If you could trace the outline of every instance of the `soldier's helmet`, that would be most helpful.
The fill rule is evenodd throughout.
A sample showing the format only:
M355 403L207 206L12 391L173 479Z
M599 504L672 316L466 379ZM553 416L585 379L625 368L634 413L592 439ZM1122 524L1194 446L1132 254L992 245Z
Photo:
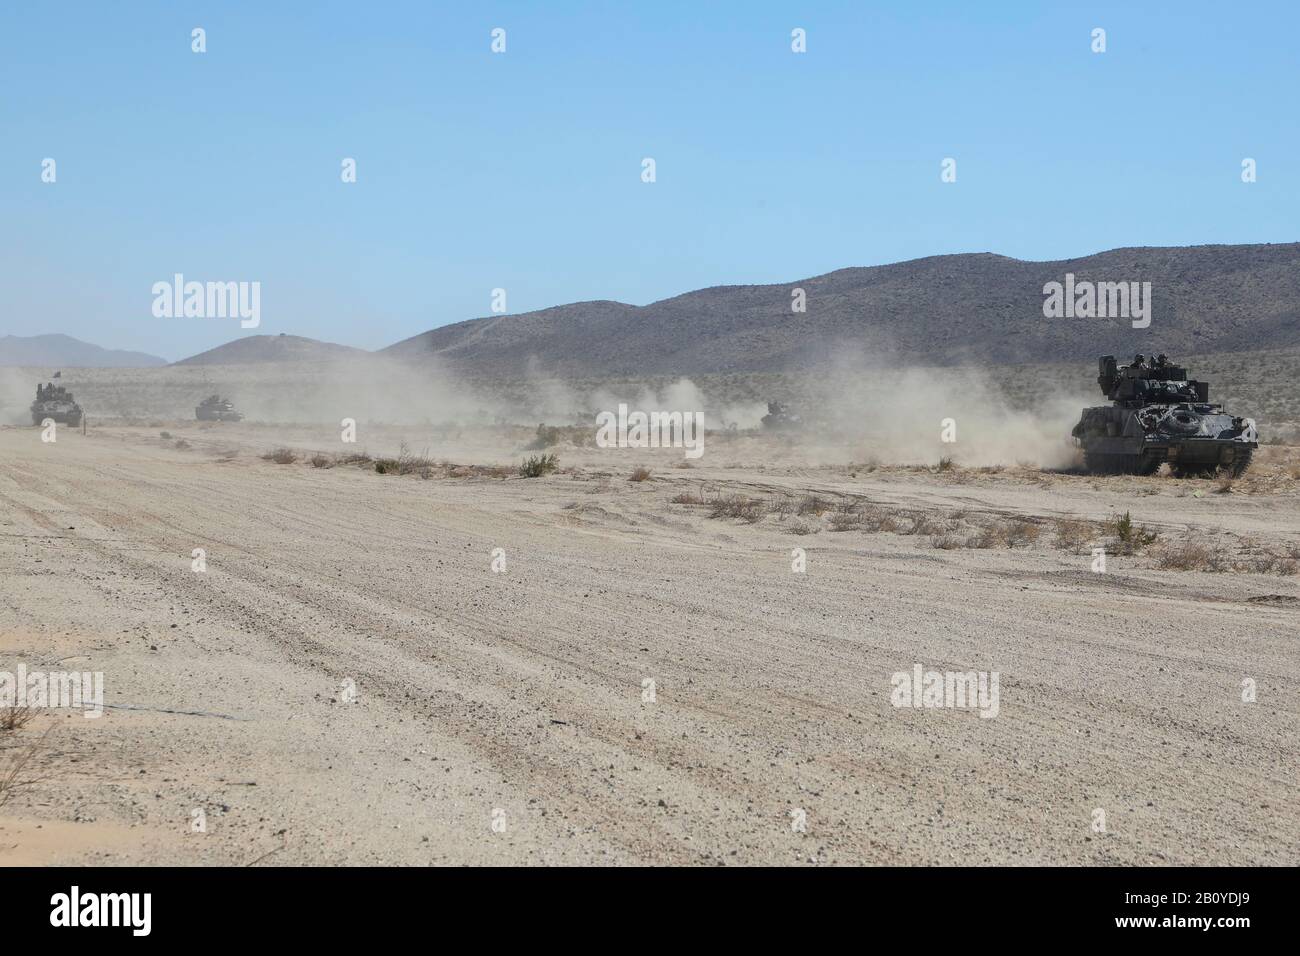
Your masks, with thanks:
M1142 365L1145 361L1145 356L1141 353L1137 353L1134 358L1134 365Z
M1162 366L1167 365L1168 361L1167 355L1161 352L1157 357L1157 363Z

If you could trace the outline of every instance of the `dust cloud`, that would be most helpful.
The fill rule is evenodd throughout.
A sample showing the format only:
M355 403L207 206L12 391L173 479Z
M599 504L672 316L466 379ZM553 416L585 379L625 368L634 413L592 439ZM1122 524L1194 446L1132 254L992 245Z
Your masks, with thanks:
M63 379L92 421L193 421L195 405L210 394L230 399L250 424L337 424L343 419L400 426L580 425L595 428L595 415L626 403L630 409L702 412L709 432L754 436L767 412L766 400L784 401L801 420L795 427L770 433L771 461L811 465L874 461L880 464L933 464L948 456L963 466L1030 464L1050 468L1069 466L1077 456L1068 435L1082 408L1097 403L1093 395L1056 391L1039 394L1008 378L1015 370L966 367L901 368L845 350L833 364L765 375L703 376L701 381L566 381L543 377L535 367L515 381L482 381L453 375L433 361L411 364L373 356L324 362L118 369L65 369ZM0 424L25 425L36 381L48 379L48 369L0 368ZM955 442L942 441L947 419ZM1019 408L1008 402L1008 391L1019 395Z
M875 461L884 464L934 463L946 456L966 466L1027 464L1049 468L1067 467L1074 462L1077 454L1070 440L1070 430L1085 406L1097 404L1093 395L1054 392L1032 397L1030 407L1012 407L1007 396L1013 383L999 378L999 371L972 367L894 368L871 363L858 358L844 358L808 384L811 406L798 409L811 433L855 446L854 460ZM823 440L821 451L830 451Z

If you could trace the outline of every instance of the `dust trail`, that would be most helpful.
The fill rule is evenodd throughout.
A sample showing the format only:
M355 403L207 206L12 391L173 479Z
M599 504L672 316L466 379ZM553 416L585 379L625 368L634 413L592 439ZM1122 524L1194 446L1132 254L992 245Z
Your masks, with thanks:
M1043 395L1030 410L1009 407L1004 390L993 372L972 367L896 368L875 365L857 356L843 358L809 385L814 405L802 410L808 432L823 439L823 452L830 438L854 446L856 460L875 460L885 463L932 463L949 456L959 464L975 466L1022 463L1046 467L1063 467L1073 463L1076 453L1068 436L1083 407L1096 404L1095 396L1054 392Z

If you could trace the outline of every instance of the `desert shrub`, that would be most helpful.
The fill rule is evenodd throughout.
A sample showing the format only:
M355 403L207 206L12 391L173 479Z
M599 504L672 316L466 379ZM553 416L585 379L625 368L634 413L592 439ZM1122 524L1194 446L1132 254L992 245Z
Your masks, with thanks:
M1056 545L1059 549L1077 551L1090 541L1095 533L1093 525L1088 521L1077 519L1057 519L1055 523Z
M1185 541L1180 544L1167 546L1161 553L1156 564L1168 571L1223 571L1228 566L1221 552L1200 541Z
M53 727L49 727L42 736L19 750L10 757L7 766L0 765L0 808L2 808L17 791L40 782L53 776L53 770L40 770L41 756Z
M829 523L830 531L839 532L862 529L863 525L863 515L852 512L837 512L831 515Z
M712 507L709 517L714 518L736 518L752 523L757 522L763 515L763 506L761 501L744 497L739 495L731 495L724 497L720 497L711 502Z
M1038 539L1041 530L1038 525L1032 522L1017 519L1006 522L1004 535L1008 546L1013 548L1019 545L1030 545Z
M786 532L792 534L802 536L808 535L816 533L819 529L814 526L798 520L787 523L785 527Z
M1127 510L1123 516L1116 518L1111 524L1111 529L1115 535L1117 544L1116 551L1123 554L1133 554L1157 540L1158 534L1134 523L1129 512Z
M912 525L908 528L902 530L902 534L923 535L940 535L948 530L943 523L926 514L912 515Z
M326 468L331 466L332 462L328 456L318 453L317 452L310 460L314 468Z
M941 457L936 467L936 472L945 472L952 471L955 467L955 463L953 457L949 456Z
M432 477L435 464L426 454L415 455L410 452L404 441L399 446L398 456L394 458L382 458L374 459L374 470L379 474L386 474L405 475L414 474L426 479Z
M812 514L820 515L831 508L831 503L827 500L814 495L808 495L801 499L796 506L796 512L801 516Z
M1228 562L1221 550L1199 541L1189 541L1165 547L1158 558L1158 567L1168 570L1221 572L1228 569Z
M519 468L519 473L522 477L529 478L542 477L555 471L558 467L558 457L554 454L544 454L526 459Z
M892 514L881 509L870 509L861 513L861 526L864 530L874 533L898 533L901 527L897 518Z
M966 540L966 547L974 549L992 549L1006 546L1006 538L999 527L985 527Z
M965 543L961 537L952 533L944 533L944 534L931 537L931 543L934 548L945 550L952 550L964 547Z
M174 443L174 447L179 450L187 450L192 446L184 439L177 439Z
M263 460L271 461L277 464L289 464L294 463L297 459L297 455L292 450L282 447L273 450L261 456Z
M10 732L20 729L33 719L37 713L35 708L28 706L7 706L0 709L0 732Z
M628 479L632 482L643 482L649 479L652 473L650 469L643 467L635 468Z
M681 492L671 498L670 502L675 504L694 505L699 505L707 503L701 496L688 492Z
M173 437L169 431L160 431L160 438L165 440L169 440Z

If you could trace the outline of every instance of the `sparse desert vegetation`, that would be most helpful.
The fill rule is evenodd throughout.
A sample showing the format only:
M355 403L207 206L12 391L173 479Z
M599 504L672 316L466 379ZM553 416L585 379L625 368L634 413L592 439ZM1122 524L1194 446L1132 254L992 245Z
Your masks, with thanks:
M554 454L544 454L526 459L519 468L519 473L522 477L529 478L542 477L558 470L558 457Z
M262 459L278 464L285 465L294 463L297 459L297 453L286 447L280 447L261 455Z

